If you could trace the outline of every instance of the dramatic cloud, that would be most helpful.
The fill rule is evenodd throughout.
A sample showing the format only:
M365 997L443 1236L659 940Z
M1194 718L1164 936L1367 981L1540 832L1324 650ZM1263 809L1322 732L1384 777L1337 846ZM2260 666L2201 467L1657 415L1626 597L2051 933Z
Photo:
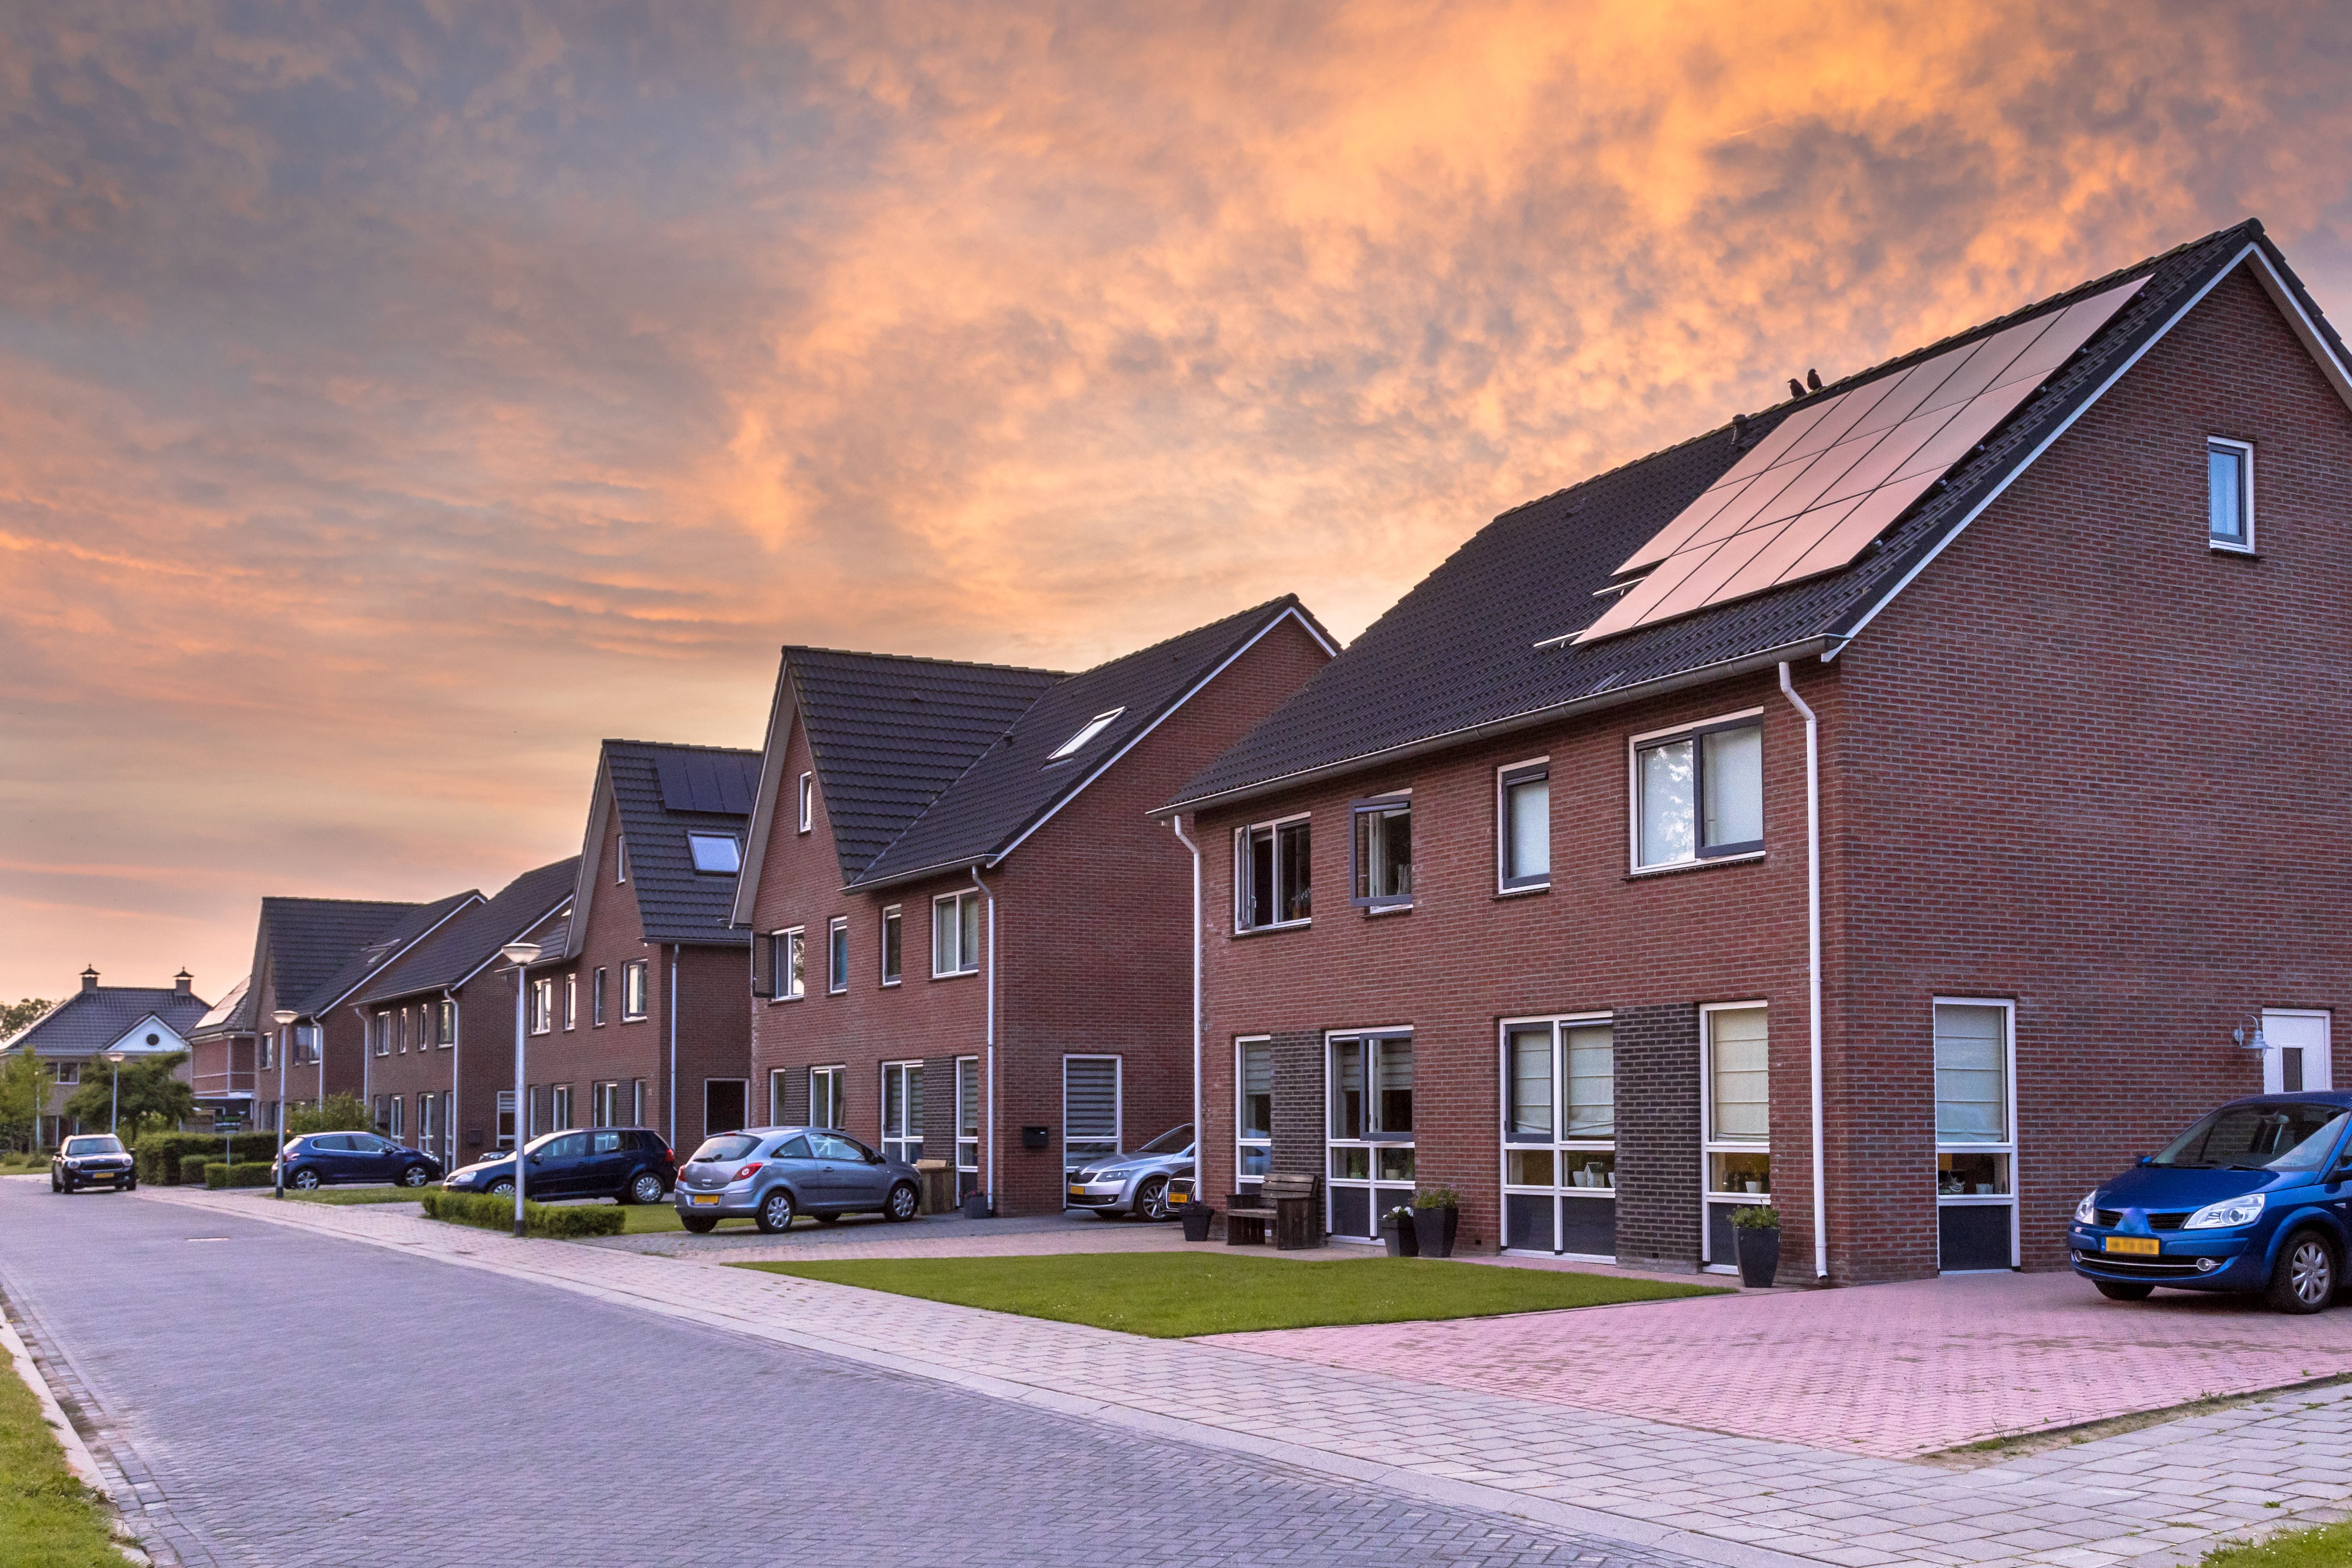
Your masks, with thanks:
M127 984L189 964L211 994L242 972L261 892L421 897L503 879L575 848L599 736L753 742L782 640L1077 666L1287 589L1351 635L1496 510L1774 401L1787 374L1851 369L2254 213L2267 220L2326 303L2346 283L2352 20L2327 5L1663 5L465 6L429 2L272 9L194 4L17 8L0 29L0 994L57 993L86 959Z

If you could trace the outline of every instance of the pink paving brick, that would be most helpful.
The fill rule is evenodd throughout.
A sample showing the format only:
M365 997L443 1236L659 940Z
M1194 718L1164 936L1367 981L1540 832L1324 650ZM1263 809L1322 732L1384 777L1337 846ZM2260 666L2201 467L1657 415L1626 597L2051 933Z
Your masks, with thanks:
M2107 1302L2070 1274L1957 1278L1831 1291L1785 1292L1472 1320L1220 1335L1214 1342L1280 1358L1378 1372L1439 1384L1885 1458L1905 1458L2001 1435L2044 1430L2352 1372L2352 1308L2301 1319L2277 1316L2252 1300L2161 1292L2145 1303Z

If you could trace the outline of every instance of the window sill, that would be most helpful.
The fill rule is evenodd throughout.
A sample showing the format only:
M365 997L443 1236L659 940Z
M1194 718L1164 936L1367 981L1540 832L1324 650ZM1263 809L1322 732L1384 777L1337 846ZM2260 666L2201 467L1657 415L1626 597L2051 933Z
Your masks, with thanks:
M1550 884L1547 882L1518 887L1499 889L1495 895L1496 900L1507 900L1549 893Z
M934 981L943 981L962 978L976 977L981 971L974 969L943 973L935 972L930 978Z
M902 983L902 979L885 979L880 982L880 988L898 988Z
M625 1024L628 1023L646 1021L649 1015L638 1015L636 1016L624 1016L620 1021Z
M1397 903L1365 906L1361 906L1365 919L1411 913L1415 907L1413 900Z
M1313 924L1311 917L1307 919L1276 922L1261 926L1243 928L1238 926L1232 931L1232 936L1236 939L1248 938L1307 929Z
M1628 881L1761 861L1767 858L1768 851L1758 850L1737 855L1704 858L1659 866L1633 868L1625 875Z
M771 996L763 999L772 1005L800 1002L806 999L804 994L799 995L789 995Z
M2218 541L2209 540L2209 550L2212 554L2233 556L2248 560L2259 560L2263 558L2253 547L2228 543Z

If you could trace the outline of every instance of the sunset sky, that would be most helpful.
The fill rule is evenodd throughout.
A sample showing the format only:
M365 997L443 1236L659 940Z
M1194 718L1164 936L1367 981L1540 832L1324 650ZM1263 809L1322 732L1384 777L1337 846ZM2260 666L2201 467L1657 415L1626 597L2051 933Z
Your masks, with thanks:
M113 984L162 984L181 964L215 998L247 967L261 894L419 899L480 887L578 849L599 737L756 745L785 641L1077 668L1286 590L1349 637L1497 510L1773 402L1810 365L1831 378L2245 216L2260 216L2338 321L2352 313L2352 11L2337 5L505 5L373 0L358 5L26 5L0 17L0 996L63 994L87 961Z

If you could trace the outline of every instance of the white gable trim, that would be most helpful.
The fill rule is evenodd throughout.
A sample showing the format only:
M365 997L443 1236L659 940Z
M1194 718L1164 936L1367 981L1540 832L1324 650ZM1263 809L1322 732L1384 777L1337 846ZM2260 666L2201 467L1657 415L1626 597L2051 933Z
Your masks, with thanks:
M121 1051L128 1055L158 1055L189 1047L184 1037L157 1014L151 1013L100 1051ZM144 1044L143 1035L152 1031L162 1036L162 1042L152 1047Z
M730 927L750 928L781 788L781 772L799 704L789 656L782 660L767 729L755 807L746 831L743 866L738 876L738 890L730 916Z
M2088 396L2052 429L2024 458L2014 465L1964 517L1874 603L1848 633L1822 654L1822 662L1830 662L2032 466L2154 347L2250 256L2260 263L2254 276L2274 301L2338 395L2352 409L2352 375L2327 347L2259 243L2250 241L2236 256L2221 267Z
M602 838L612 816L614 795L609 774L609 748L600 747L597 770L592 790L592 802L563 952L555 955L542 954L542 962L577 958L584 942L584 932L600 875Z

